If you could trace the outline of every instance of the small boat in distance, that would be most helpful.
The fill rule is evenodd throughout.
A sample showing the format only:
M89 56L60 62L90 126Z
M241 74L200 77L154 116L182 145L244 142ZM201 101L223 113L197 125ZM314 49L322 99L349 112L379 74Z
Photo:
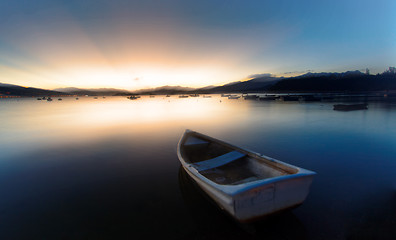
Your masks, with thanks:
M231 95L227 97L229 98L227 99L238 99L241 97L236 95Z
M242 97L246 100L257 100L259 96L258 95L254 95L250 94L252 95L247 94L243 94Z
M179 141L177 151L178 157L183 167L189 175L206 194L222 209L237 220L241 222L250 222L271 214L299 206L306 198L315 173L245 149L230 144L214 138L187 129Z
M135 100L141 97L134 95L132 95L129 97L126 98L130 100Z
M52 101L53 100L50 96L49 98L48 96L47 101Z
M76 100L79 100L78 96L77 98L76 96Z
M179 98L188 98L190 96L186 95L179 95Z
M339 104L333 105L333 110L340 111L347 111L360 110L364 110L368 109L368 104L364 103L360 104Z
M58 98L58 101L62 101L62 98Z

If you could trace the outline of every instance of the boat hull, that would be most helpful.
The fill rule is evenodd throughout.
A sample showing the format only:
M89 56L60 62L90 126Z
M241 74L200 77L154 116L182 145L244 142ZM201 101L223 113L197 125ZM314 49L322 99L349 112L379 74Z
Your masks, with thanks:
M238 151L247 154L252 158L261 158L275 166L281 166L286 169L292 169L293 173L281 175L250 181L244 181L240 183L220 184L216 182L207 174L207 170L205 164L190 163L185 160L181 151L182 144L188 142L184 138L185 134L179 142L178 149L178 157L183 167L188 174L205 193L222 209L231 216L240 222L251 222L272 214L292 208L302 204L308 195L311 184L316 173L311 171L290 165L263 155L225 143L219 140L215 139L221 143L234 148ZM218 163L224 159L215 158ZM206 136L206 140L214 139ZM213 168L220 168L217 165ZM191 131L187 130L188 135ZM206 164L208 161L202 161ZM203 142L195 142L201 144ZM254 166L255 170L258 167Z
M248 223L249 222L253 222L270 215L297 207L302 204L308 195L311 184L313 180L313 175L294 179L265 184L253 189L244 191L234 196L230 196L208 184L188 169L188 168L183 167L188 174L205 193L223 210L228 214L240 222Z

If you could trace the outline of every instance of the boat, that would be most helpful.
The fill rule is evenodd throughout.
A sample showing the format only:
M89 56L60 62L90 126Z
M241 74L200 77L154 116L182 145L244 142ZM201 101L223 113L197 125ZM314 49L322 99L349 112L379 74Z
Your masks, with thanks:
M244 94L241 96L246 100L257 100L259 96L258 95L254 95Z
M52 101L53 100L50 96L49 98L48 96L47 101Z
M190 94L190 97L199 97L199 94Z
M62 101L62 98L58 98L58 101Z
M368 104L364 103L360 103L362 104L339 104L333 105L333 110L344 111L362 110L364 110L368 109Z
M134 100L138 99L139 97L140 96L132 95L129 97L127 97L127 99Z
M179 95L179 98L188 98L190 96L186 95Z
M227 99L238 99L241 97L236 95L231 95L227 97L229 98Z
M302 204L307 197L315 172L291 165L246 149L241 148L203 134L187 129L178 143L177 154L182 166L188 174L197 184L222 210L235 219L240 222L252 222L272 214L296 207Z

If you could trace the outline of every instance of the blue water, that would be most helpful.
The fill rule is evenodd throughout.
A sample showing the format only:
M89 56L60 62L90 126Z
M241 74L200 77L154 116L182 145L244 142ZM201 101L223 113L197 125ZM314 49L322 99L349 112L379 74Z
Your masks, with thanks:
M396 103L369 103L369 109L349 112L332 111L333 102L300 103L296 102L229 100L221 97L180 99L175 96L169 98L158 96L154 98L145 97L132 101L123 97L91 98L65 98L61 101L38 101L34 98L8 99L0 100L0 239L128 239L132 238L211 239L396 239L396 212ZM181 169L176 154L176 144L186 128L192 129L295 165L317 172L308 197L303 205L292 211L249 225L240 225L226 216L203 196Z

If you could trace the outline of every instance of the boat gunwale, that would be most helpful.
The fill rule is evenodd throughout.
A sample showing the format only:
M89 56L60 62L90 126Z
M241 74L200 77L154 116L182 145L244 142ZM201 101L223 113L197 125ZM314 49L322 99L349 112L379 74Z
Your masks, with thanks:
M292 165L270 157L260 154L256 152L233 145L209 136L187 129L179 141L177 149L177 154L180 161L185 169L193 174L197 177L203 182L217 190L218 190L229 196L234 196L243 192L265 185L299 178L310 177L317 174L315 172L302 168ZM255 158L259 158L294 169L297 171L291 174L262 179L235 185L225 185L219 184L209 179L202 174L195 168L193 167L193 163L186 162L181 153L181 148L188 134L194 134L199 136L219 143L242 152L251 157Z

